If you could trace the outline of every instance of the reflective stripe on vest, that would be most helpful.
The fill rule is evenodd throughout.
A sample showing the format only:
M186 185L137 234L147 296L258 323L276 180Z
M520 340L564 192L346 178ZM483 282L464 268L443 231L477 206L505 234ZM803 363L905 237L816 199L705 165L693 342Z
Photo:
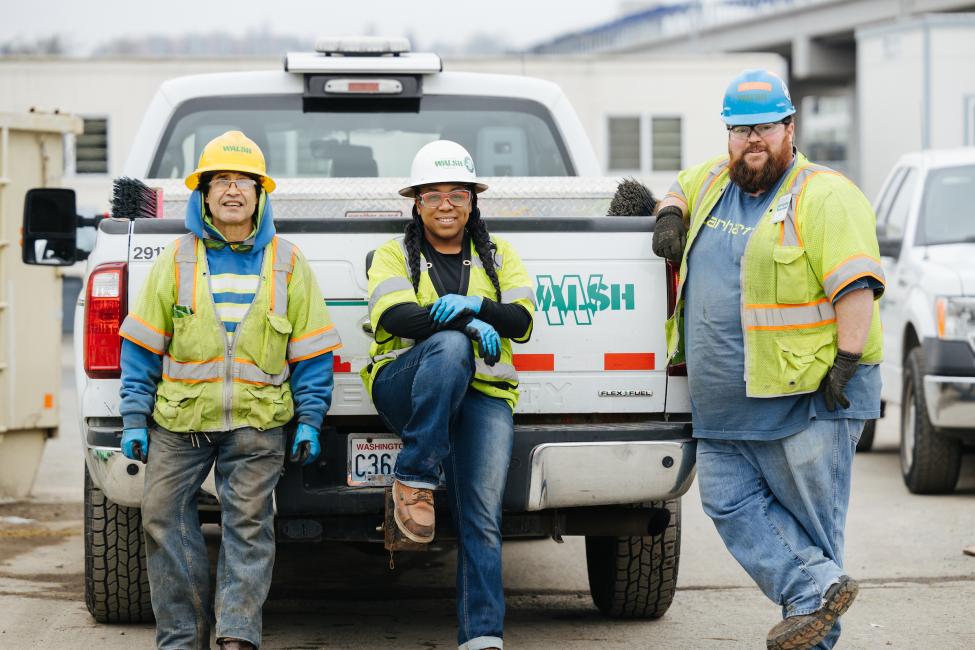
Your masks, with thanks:
M324 350L328 350L337 347L341 342L339 335L333 323L323 328L307 333L300 337L291 339L288 345L288 363L295 363L319 354Z
M374 363L386 359L395 359L412 349L415 343L413 339L406 339L404 338L399 340L404 343L405 347L394 349L382 354L372 357L372 362Z
M758 305L746 304L743 319L743 325L746 330L775 330L809 328L835 322L835 310L827 298L812 303L799 305Z
M377 285L369 299L368 310L370 315L377 302L386 295L400 291L407 291L414 292L414 287L409 279L397 276L388 278Z
M130 313L126 317L120 329L119 335L144 348L159 355L163 355L168 348L172 336L146 322L137 316Z
M225 357L220 357L205 361L199 361L181 362L177 361L167 354L163 359L163 378L170 381L177 381L185 383L194 383L218 381L223 380Z
M285 364L282 372L275 375L271 375L265 372L252 362L241 358L234 358L234 374L235 380L258 385L273 385L277 386L283 384L290 377L290 368L289 364Z
M475 357L475 375L487 377L491 380L502 380L515 385L519 382L517 372L513 365L506 364L498 362L491 366L487 365L481 357Z
M701 187L697 198L696 205L701 205L703 202L708 192L717 179L728 166L729 164L729 159L724 159L712 168Z
M506 290L501 293L501 303L512 303L518 300L527 300L531 302L533 306L537 308L537 304L535 294L530 287L518 287Z

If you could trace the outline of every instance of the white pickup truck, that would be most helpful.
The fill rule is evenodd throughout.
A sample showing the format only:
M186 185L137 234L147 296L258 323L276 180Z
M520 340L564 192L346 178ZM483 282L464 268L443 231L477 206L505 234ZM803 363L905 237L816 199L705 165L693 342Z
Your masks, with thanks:
M901 406L900 449L902 475L912 493L931 494L952 492L958 480L964 444L975 442L975 218L971 217L975 200L975 148L914 153L901 157L886 180L877 200L878 240L888 286L880 306L884 327L883 400Z
M357 375L369 352L366 263L369 252L402 232L411 206L395 192L404 182L413 155L424 143L441 138L456 140L470 150L489 188L480 205L491 230L514 243L536 283L538 306L532 340L515 351L522 393L515 419L515 439L504 501L504 537L585 535L589 580L594 603L609 617L658 618L674 597L680 546L680 499L694 479L695 446L691 436L686 378L680 367L668 368L663 325L673 299L674 275L651 251L652 217L606 217L616 181L597 178L598 164L578 118L558 86L531 78L444 72L436 54L365 52L352 40L309 53L289 54L283 70L188 77L165 82L147 110L125 172L161 190L160 219L118 214L101 222L75 319L76 382L86 467L85 535L87 607L98 621L139 621L151 618L140 527L143 466L120 454L118 327L160 252L184 231L183 214L188 194L181 180L193 169L204 143L228 129L240 129L261 146L278 186L271 198L278 233L298 245L309 259L345 345L335 356L335 390L324 433L322 461L312 467L287 466L275 494L277 542L382 543L383 493L399 442L383 428ZM44 263L70 263L74 257L74 202L70 190L39 190L25 209L25 246ZM210 482L199 496L202 520L219 522L219 506ZM449 513L438 513L438 543L452 540Z

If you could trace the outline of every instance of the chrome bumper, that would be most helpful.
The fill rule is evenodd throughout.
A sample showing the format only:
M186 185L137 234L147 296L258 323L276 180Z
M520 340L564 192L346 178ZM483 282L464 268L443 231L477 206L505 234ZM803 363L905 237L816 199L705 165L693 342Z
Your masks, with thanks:
M546 443L535 446L531 453L527 510L534 511L555 508L635 503L666 500L680 497L689 489L695 474L695 457L696 443L690 439L671 441L583 442Z
M975 377L925 375L924 380L925 401L930 421L935 427L946 428L962 428L975 429Z

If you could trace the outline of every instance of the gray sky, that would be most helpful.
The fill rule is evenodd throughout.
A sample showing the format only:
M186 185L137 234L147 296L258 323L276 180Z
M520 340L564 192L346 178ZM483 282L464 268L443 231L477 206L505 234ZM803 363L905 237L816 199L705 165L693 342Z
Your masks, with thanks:
M514 47L523 47L573 30L582 29L618 16L619 0L453 0L361 0L355 3L320 0L236 0L213 2L182 0L96 0L92 3L73 0L36 0L32 2L5 0L0 27L0 42L18 39L29 41L54 34L64 37L71 50L86 54L93 46L117 37L134 37L156 34L210 33L214 31L245 32L267 26L272 33L317 36L326 35L359 34L371 27L379 34L414 34L420 48L435 42L457 43L478 32L501 35Z

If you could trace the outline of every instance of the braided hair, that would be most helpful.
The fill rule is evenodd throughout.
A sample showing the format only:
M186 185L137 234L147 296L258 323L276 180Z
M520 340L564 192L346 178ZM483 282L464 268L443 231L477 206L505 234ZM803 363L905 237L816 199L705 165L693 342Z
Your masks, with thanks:
M496 245L491 241L489 232L480 216L480 211L477 205L477 197L472 188L471 212L465 228L472 240L476 252L486 273L490 279L496 291L496 301L501 302L501 290L494 259L494 254L497 249ZM414 291L418 291L420 276L420 263L421 247L424 235L422 220L415 202L411 213L413 217L404 230L404 244L407 254L409 270Z

